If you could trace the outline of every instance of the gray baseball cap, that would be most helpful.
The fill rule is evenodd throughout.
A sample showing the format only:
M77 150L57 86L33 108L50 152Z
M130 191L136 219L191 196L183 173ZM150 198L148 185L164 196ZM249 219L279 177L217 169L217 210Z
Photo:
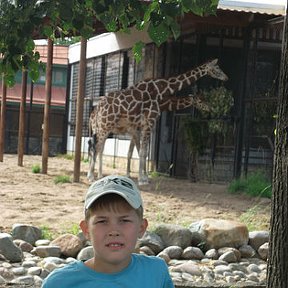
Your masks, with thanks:
M117 194L123 197L134 209L138 209L141 206L143 206L143 204L140 192L137 187L135 183L129 178L124 176L113 175L109 175L94 182L89 188L86 195L85 199L85 203L84 205L85 211L90 208L93 203L100 197L104 195L112 193Z

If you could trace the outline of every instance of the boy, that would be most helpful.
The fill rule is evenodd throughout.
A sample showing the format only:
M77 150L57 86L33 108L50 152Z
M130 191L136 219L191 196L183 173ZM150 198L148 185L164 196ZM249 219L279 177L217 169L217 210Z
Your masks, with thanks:
M147 219L143 218L143 203L141 197L140 192L133 181L127 177L112 175L103 178L93 183L88 190L86 195L84 207L85 211L85 219L81 221L80 226L87 239L91 241L94 251L94 257L85 262L77 261L62 268L54 271L44 280L42 288L59 287L63 288L78 287L99 287L112 288L123 287L127 288L131 287L160 288L173 288L174 286L171 279L165 262L161 258L142 255L143 254L134 254L137 239L142 237L146 230L148 224Z

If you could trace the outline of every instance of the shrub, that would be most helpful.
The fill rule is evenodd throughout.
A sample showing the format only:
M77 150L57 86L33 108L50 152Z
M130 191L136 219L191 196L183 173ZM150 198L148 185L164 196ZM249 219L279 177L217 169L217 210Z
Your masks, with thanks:
M72 154L57 154L57 157L62 158L69 160L74 160L74 155Z
M40 228L42 233L42 237L41 238L49 240L51 240L55 237L54 236L50 228L49 227L44 225L45 226L41 226Z
M63 233L67 233L72 234L77 236L79 233L81 231L78 223L72 223L72 224L68 226L66 225L67 226L63 229Z
M71 183L70 177L67 175L59 175L54 178L54 183L56 184Z
M41 169L39 164L36 164L32 166L32 173L36 173L34 174L39 173L40 173Z
M237 193L242 192L248 195L255 197L260 196L258 197L262 197L271 198L272 194L272 189L271 182L270 182L262 171L258 171L250 173L246 176L248 177L241 177L240 179L236 179L231 182L227 190L231 193Z

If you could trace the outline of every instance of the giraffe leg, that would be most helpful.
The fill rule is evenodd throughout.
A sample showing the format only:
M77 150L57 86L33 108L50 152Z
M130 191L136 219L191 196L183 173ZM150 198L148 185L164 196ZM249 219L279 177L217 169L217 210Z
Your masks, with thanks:
M99 153L99 162L98 171L98 175L97 177L98 179L103 177L102 167L103 163L103 153L104 145L103 145L100 150Z
M96 158L97 154L96 153L96 135L94 134L90 140L89 138L88 145L89 145L88 148L89 168L88 173L87 172L87 177L90 183L91 182L94 180L94 173Z
M99 156L98 157L99 162L98 169L98 173L97 177L98 179L103 177L103 169L102 171L103 163L103 154L105 142L109 134L105 135L102 135L104 136L100 137L98 142L96 148L97 151Z
M139 186L149 184L148 177L146 169L146 162L148 151L148 143L150 138L149 137L149 133L143 135L142 137L142 141L140 141L139 161L139 171L138 182Z
M131 160L133 152L135 145L133 137L130 141L129 150L128 149L127 160L127 166L126 173L127 177L130 177L131 167Z
M132 136L129 147L127 158L127 168L126 173L127 177L130 177L131 169L131 162L132 156L134 149L134 148L136 144L136 148L139 156L140 144L140 140L139 138L140 136L138 132L137 134L133 135Z

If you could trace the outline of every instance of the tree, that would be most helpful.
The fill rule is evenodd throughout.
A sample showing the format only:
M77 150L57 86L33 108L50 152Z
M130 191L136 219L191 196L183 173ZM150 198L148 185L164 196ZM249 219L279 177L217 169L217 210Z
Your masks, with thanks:
M14 86L14 74L24 66L28 68L29 74L32 80L37 80L39 76L39 53L34 51L35 46L33 40L36 38L62 38L76 36L81 36L87 39L96 34L107 31L124 31L128 33L130 27L134 26L139 30L147 29L151 39L158 45L164 42L172 35L176 38L180 35L180 27L178 22L183 15L190 12L201 16L209 14L215 14L219 0L167 0L163 1L155 0L148 1L132 0L101 0L97 1L91 0L44 0L40 1L36 0L0 0L0 53L2 57L0 59L0 74L3 74L7 85ZM137 43L134 47L134 53L137 59L140 57L143 45L143 43Z
M288 20L286 16L285 18L283 44L282 45L282 58L280 70L279 97L278 95L276 130L274 157L273 175L271 216L270 231L269 254L267 276L267 288L284 288L288 287L288 219L288 49Z
M218 0L153 0L149 1L129 0L69 0L0 0L0 74L4 76L5 84L13 86L15 73L24 67L28 69L31 79L36 80L39 76L39 54L35 52L33 38L53 38L79 35L85 38L104 31L129 31L129 27L134 26L139 30L146 28L152 40L159 46L171 36L178 37L180 33L178 21L184 14L190 12L201 16L215 13L218 5ZM276 127L274 171L273 176L273 189L270 242L268 266L267 288L288 288L288 282L288 219L288 109L288 24L286 16L282 55L282 60L278 106L278 117ZM143 43L137 43L134 47L134 54L139 59Z
M24 67L32 80L37 80L40 74L39 53L35 52L34 37L49 39L48 43L58 38L81 36L81 43L85 42L89 37L104 31L124 31L128 33L130 27L134 26L139 30L147 29L151 39L159 46L172 35L176 38L180 35L180 27L177 21L186 13L192 12L197 15L212 14L216 12L218 0L153 0L149 1L131 0L73 0L69 1L63 0L33 0L29 1L23 0L0 0L0 72L3 76L5 83L9 86L13 86L15 82L15 73ZM74 171L74 181L78 182L80 173L80 156L82 129L83 100L84 96L83 90L79 88L77 99L77 112L76 139ZM49 110L51 94L47 84L46 97L42 152L42 172L47 173L49 128ZM143 43L137 42L133 49L136 60L141 59ZM86 78L81 73L79 79ZM1 131L6 129L1 123ZM21 134L23 140L25 134ZM23 118L19 123L23 122Z

